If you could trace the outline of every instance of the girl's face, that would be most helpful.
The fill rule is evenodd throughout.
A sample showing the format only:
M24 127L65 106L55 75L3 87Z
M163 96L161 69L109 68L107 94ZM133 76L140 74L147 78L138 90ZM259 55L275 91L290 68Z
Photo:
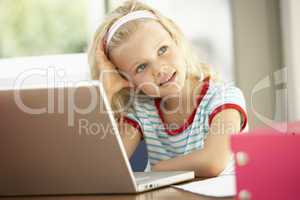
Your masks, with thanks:
M181 51L171 37L169 33L165 30L161 24L153 20L141 24L136 32L129 37L128 40L118 47L113 49L110 53L111 60L118 69L127 76L128 80L131 81L137 90L142 90L146 95L154 97L163 97L176 94L180 92L184 85L186 77L186 66Z

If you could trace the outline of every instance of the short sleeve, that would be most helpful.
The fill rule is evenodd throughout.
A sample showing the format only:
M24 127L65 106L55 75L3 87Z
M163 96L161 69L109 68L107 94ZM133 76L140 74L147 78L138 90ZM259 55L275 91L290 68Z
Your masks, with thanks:
M243 93L242 94L241 90L236 87L232 86L228 86L222 85L216 89L214 93L210 99L208 105L208 118L209 126L210 126L214 117L219 113L224 110L229 109L234 109L238 111L240 113L242 121L241 122L241 132L246 128L248 119L247 118L246 109L246 105Z
M122 116L123 123L125 123L133 127L138 130L141 134L143 134L141 123L135 113L131 112L129 112L125 114L123 118Z

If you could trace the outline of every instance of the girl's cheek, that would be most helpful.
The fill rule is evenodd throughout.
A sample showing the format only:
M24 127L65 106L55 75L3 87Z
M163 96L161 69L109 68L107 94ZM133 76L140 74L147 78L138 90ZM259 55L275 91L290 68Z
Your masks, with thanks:
M176 63L178 59L179 59L181 55L178 51L179 50L175 48L171 48L173 49L169 49L171 50L167 53L165 58L174 63L174 62Z
M143 80L142 82L143 78L142 80L139 76L139 78L134 79L134 82L135 88L140 88L143 84Z
M141 83L137 80L133 80L133 84L136 89L140 84Z
M149 86L151 88L156 84L153 84L153 83L148 77L144 76L145 77L140 77L140 79L135 81L135 88L141 90L149 90Z

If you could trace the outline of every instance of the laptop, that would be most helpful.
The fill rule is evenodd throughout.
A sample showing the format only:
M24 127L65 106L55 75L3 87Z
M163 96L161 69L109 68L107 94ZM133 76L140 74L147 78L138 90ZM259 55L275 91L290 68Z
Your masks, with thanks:
M105 194L128 193L137 193L193 179L195 175L193 171L147 172L133 172L130 165L108 102L103 88L98 81L89 81L85 83L50 88L42 86L36 86L19 89L0 89L0 162L0 196L37 195L78 194Z
M300 193L299 189L300 185L300 158L299 154L300 150L300 122L296 122L289 124L282 124L277 126L272 129L259 129L246 134L232 135L231 140L231 147L235 155L236 163L236 173L237 195L237 199L250 199L261 200L270 199L274 200L291 199L300 199Z

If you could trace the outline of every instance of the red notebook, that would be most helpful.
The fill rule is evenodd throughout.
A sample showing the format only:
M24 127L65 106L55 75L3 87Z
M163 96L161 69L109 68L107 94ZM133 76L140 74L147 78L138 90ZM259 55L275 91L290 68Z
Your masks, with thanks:
M237 194L236 199L240 199L244 200L248 199L261 200L296 200L300 199L300 122L286 125L279 125L280 129L262 129L237 135L232 135L231 140L231 148L235 155L235 159ZM284 132L280 132L277 130L285 130Z

